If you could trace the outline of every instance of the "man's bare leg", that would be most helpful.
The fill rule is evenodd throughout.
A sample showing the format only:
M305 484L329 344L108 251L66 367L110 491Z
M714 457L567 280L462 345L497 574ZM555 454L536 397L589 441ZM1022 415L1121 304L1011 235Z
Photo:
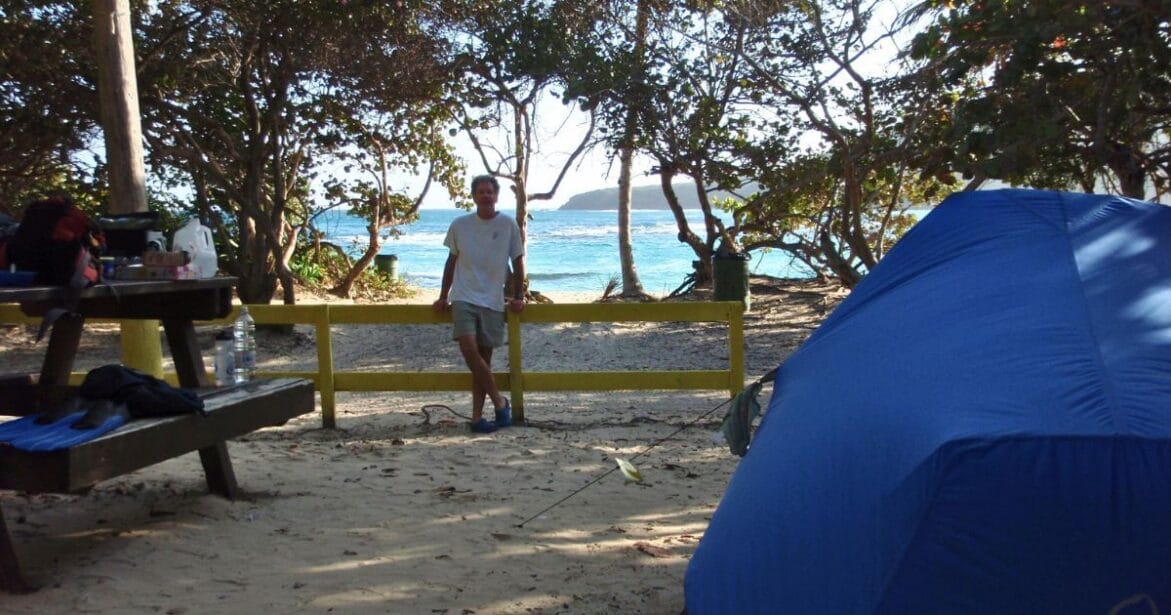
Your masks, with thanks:
M493 352L493 348L481 348L476 341L475 335L467 335L458 337L460 350L473 377L472 394L472 423L478 422L482 417L485 397L489 397L496 408L503 405L504 401L495 384L491 370L491 359Z

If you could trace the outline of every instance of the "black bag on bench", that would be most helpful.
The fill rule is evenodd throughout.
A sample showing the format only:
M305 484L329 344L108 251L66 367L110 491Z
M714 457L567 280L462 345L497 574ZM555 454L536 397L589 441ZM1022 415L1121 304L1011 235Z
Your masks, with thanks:
M177 388L158 378L118 364L112 364L93 369L88 372L79 390L81 397L92 400L105 399L126 405L130 416L137 418L193 413L206 414L204 403L193 391Z

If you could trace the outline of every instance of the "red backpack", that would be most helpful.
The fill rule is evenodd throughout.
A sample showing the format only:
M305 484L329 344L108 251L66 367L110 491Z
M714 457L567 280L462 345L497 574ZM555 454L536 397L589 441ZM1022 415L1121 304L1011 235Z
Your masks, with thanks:
M100 266L98 259L104 246L104 239L98 226L67 197L55 197L34 202L27 207L22 220L14 234L0 250L0 266L5 268L14 264L18 270L36 272L36 283L68 286L80 289L96 283L99 278Z
M37 338L38 342L52 323L62 315L76 311L82 289L95 284L100 278L99 256L105 244L100 228L67 197L53 197L32 203L27 207L22 220L15 232L0 248L0 268L7 269L13 264L18 270L36 272L35 283L65 286L66 290L62 298L62 306L51 309L45 314Z

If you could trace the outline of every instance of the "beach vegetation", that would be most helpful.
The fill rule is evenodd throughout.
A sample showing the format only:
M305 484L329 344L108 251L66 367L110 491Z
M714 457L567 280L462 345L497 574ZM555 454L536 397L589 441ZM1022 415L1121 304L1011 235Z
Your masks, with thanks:
M618 276L611 276L606 282L603 287L600 299L602 300L606 300L614 298L619 294L617 292L620 288L620 282Z
M78 204L101 201L104 193L98 178L102 171L98 162L79 156L98 132L97 120L91 105L96 104L92 92L96 78L93 67L80 59L92 53L86 18L90 14L85 5L73 3L27 3L9 3L0 10L0 109L0 122L4 136L0 141L0 213L15 216L22 205L53 191L68 192Z
M301 284L312 286L317 286L322 284L325 279L325 271L320 262L306 258L302 255L294 257L290 264L291 269Z
M1073 186L1088 192L1107 191L1141 199L1166 195L1171 171L1171 127L1167 101L1171 99L1171 6L1159 0L1125 2L990 2L933 0L916 4L910 17L929 16L931 21L908 43L907 54L924 62L916 77L925 94L921 102L936 110L936 119L922 135L920 166L930 174L958 174L976 182L994 178L1008 183L1057 188Z
M711 258L718 245L735 246L735 236L727 232L709 195L714 190L740 187L742 180L728 164L736 158L735 150L753 127L749 110L741 104L746 99L742 68L725 50L743 31L716 18L714 13L687 4L649 1L645 3L612 3L610 19L601 22L611 36L601 36L597 62L580 66L571 84L574 90L586 93L595 102L604 146L619 153L632 148L653 161L653 172L659 176L663 198L674 215L680 239L695 253L696 275L702 284L712 280ZM703 220L696 228L687 220L676 188L686 179L685 188L696 193ZM623 41L633 38L637 45L631 50Z
M836 0L793 2L635 0L593 3L558 1L346 2L335 0L160 0L132 5L139 96L151 205L175 221L198 215L214 230L223 270L239 278L238 294L244 302L294 301L298 281L324 282L335 295L350 296L382 279L370 267L385 240L416 219L421 200L436 190L465 205L466 174L479 167L509 183L523 233L530 202L552 198L588 147L600 147L618 159L626 193L633 156L649 159L682 241L695 253L694 271L679 273L689 284L708 284L717 251L784 250L816 272L853 286L867 274L915 219L907 209L934 204L950 190L996 180L1013 185L1112 192L1162 200L1171 188L1171 139L1166 101L1171 97L1171 14L1165 2L1028 2ZM17 212L21 201L48 190L68 190L79 202L100 204L107 196L90 13L79 3L29 0L0 8L0 122L7 138L0 146L0 211ZM342 208L369 221L357 258L343 259L319 238L321 213ZM569 139L537 129L548 100L561 100L565 117L585 118L586 134ZM639 293L626 202L618 224L622 295ZM557 153L564 162L555 177L532 177L533 163ZM692 224L683 213L679 191L696 194L703 220ZM464 162L454 152L456 134L471 140L479 158Z
M294 301L294 276L288 265L300 234L306 229L315 208L329 207L311 192L339 149L363 147L383 129L383 115L407 115L425 101L440 102L450 77L433 54L435 38L417 25L427 14L423 8L401 11L379 3L357 3L347 6L324 0L305 2L205 2L201 0L154 2L151 10L138 11L137 35L144 53L138 71L144 131L153 163L186 176L195 193L196 206L207 211L212 227L235 239L223 251L222 266L240 279L236 292L244 302L267 302L281 285L285 302ZM397 143L403 151L427 140L407 130L418 125L422 133L432 128L424 121L407 122ZM374 227L383 224L382 210L369 212ZM356 121L368 113L371 122ZM326 200L336 194L326 189Z
M534 156L549 157L538 134L538 107L542 100L555 95L554 88L564 87L566 68L574 63L583 45L581 35L593 32L592 21L597 18L597 5L590 3L521 1L521 2L474 4L459 18L452 20L450 33L455 62L465 79L458 103L452 107L452 117L459 130L468 137L479 158L473 164L482 166L485 172L510 183L516 219L521 231L522 242L527 242L528 205L532 201L552 199L566 175L591 142L593 122L576 143L570 144L555 177L542 179L539 185L531 174ZM586 114L592 117L589 105L580 105ZM567 98L567 104L580 102Z
M346 297L377 301L381 299L409 297L415 293L400 276L393 277L375 268L356 268L355 263L356 259L350 256L343 247L326 240L320 232L314 232L302 237L290 263L290 267L294 274L297 288L309 291L315 295L331 294L337 296L335 290L343 280L349 280L350 291Z

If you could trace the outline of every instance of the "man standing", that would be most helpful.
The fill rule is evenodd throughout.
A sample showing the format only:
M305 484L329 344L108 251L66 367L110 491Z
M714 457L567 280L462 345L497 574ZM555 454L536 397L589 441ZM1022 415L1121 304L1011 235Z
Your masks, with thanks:
M440 295L432 307L438 311L451 311L454 325L453 336L473 377L471 432L490 433L511 425L510 401L502 396L495 384L491 368L493 349L505 344L504 289L511 261L514 295L508 302L508 308L517 313L524 309L524 252L518 225L514 219L495 211L500 185L492 175L474 177L470 186L477 211L454 219L443 243L450 251L444 270ZM495 408L495 422L482 418L486 397L490 398Z

